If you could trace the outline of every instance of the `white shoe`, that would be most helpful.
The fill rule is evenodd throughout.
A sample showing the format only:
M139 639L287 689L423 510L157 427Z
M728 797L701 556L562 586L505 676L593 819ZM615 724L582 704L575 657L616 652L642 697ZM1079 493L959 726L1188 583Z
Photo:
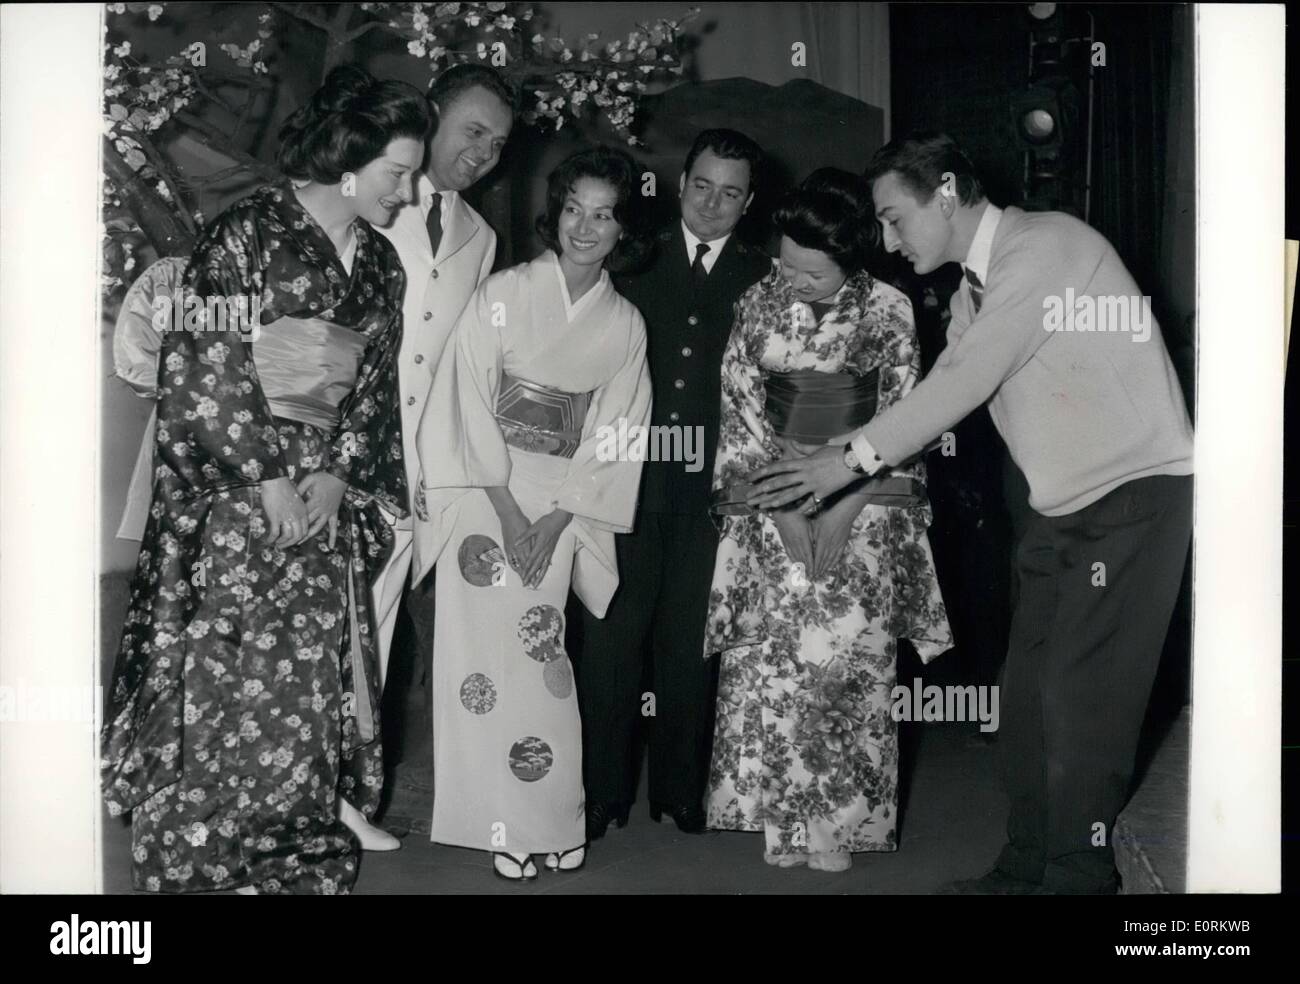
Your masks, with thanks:
M532 881L538 877L538 871L530 855L515 856L507 853L496 852L492 854L494 875L512 881Z
M548 854L544 860L545 867L552 871L573 871L582 867L585 862L585 855L586 845L560 852Z
M339 797L338 817L358 838L364 851L387 852L398 850L402 843L395 836L384 830L369 823L361 812L343 797Z
M851 854L846 852L809 853L808 858L808 865L811 869L829 872L841 872L849 869L852 864Z
M764 859L767 864L783 868L791 868L809 863L809 855L803 852L777 853L764 851Z
M251 885L246 885L235 889L236 894L243 895L259 895L258 891L256 887Z

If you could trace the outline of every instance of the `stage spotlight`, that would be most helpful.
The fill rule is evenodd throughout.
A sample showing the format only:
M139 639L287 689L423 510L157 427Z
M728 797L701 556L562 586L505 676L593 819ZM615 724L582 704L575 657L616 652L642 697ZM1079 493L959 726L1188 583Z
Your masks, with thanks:
M1028 87L1010 98L1011 125L1023 154L1024 206L1031 209L1059 209L1086 216L1089 210L1091 177L1093 71L1086 58L1095 32L1094 18L1086 5L1037 3L1026 5L1028 44Z
M1031 151L1039 156L1060 146L1063 136L1064 122L1059 91L1055 87L1036 85L1014 95L1011 100L1011 115L1014 129L1023 149Z
M1020 120L1021 135L1032 144L1039 145L1051 139L1057 128L1055 117L1048 110L1040 108L1034 108L1025 113Z
M1032 85L1011 97L1009 106L1011 123L1024 157L1024 205L1031 209L1056 209L1077 212L1074 189L1077 180L1080 162L1076 159L1079 141L1078 90L1068 81L1058 80L1050 84Z

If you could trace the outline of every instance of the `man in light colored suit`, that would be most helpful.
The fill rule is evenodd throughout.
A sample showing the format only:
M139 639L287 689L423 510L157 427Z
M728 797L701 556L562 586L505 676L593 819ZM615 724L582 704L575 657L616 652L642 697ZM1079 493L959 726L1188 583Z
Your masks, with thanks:
M887 250L901 252L922 275L952 261L963 266L964 286L953 296L947 346L927 378L842 445L760 469L752 478L762 483L750 504L769 508L801 500L808 513L837 490L911 458L984 402L1030 487L1030 510L1015 554L1019 590L1003 681L999 743L1010 806L1007 843L991 872L948 889L961 894L1112 894L1117 886L1111 835L1116 816L1127 800L1139 733L1183 572L1191 530L1192 431L1178 379L1148 302L1107 239L1066 213L999 209L988 201L966 155L945 135L926 135L893 142L879 151L867 171Z
M428 91L439 117L422 172L416 180L414 200L399 211L390 226L379 230L396 248L407 278L403 310L403 333L399 356L399 376L404 454L412 499L410 517L394 521L395 544L392 556L373 589L379 633L381 687L389 677L390 652L401 609L410 615L415 643L411 676L416 682L424 678L432 648L432 590L408 584L416 535L423 510L416 496L421 471L416 438L438 361L459 317L475 290L491 271L495 259L496 235L481 215L464 200L462 193L494 168L512 128L516 95L496 71L486 65L462 64L444 71ZM394 849L398 841L385 832L372 827L373 845L362 844L370 850ZM425 472L436 471L437 463L424 463ZM428 735L431 729L421 727L415 734Z

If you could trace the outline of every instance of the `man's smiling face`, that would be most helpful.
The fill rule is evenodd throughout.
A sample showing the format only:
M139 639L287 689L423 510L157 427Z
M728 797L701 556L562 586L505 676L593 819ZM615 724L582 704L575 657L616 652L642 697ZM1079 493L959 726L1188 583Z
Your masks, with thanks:
M496 165L513 125L512 110L498 96L481 86L473 86L455 96L448 106L440 111L436 131L430 143L426 170L439 191L464 191L492 170Z
M918 274L930 273L952 259L947 255L953 234L953 228L948 216L944 214L941 195L936 191L926 202L919 201L895 171L889 171L873 182L872 192L876 216L881 223L884 245L888 253L898 252L911 263Z

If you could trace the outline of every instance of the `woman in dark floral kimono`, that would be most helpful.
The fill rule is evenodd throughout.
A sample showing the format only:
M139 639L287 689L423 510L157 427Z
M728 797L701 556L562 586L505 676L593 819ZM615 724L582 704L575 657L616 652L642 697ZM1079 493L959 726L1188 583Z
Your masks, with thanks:
M765 860L782 868L800 864L838 872L851 866L851 853L895 849L898 750L897 725L891 716L897 638L909 638L926 662L953 644L925 532L930 518L920 462L829 499L810 520L793 508L754 515L745 505L747 475L778 458L805 454L850 432L910 390L919 377L920 361L908 299L865 271L872 222L869 193L858 177L823 168L787 197L774 216L783 240L771 274L742 295L722 367L722 419L715 471L715 510L725 516L711 594L706 651L722 653L707 816L712 828L765 832Z
M131 811L135 888L169 893L220 890L332 894L348 892L357 874L357 841L337 815L340 792L366 815L376 807L382 781L369 581L382 565L391 540L377 507L404 515L407 507L397 397L397 369L404 273L393 249L369 224L385 224L410 195L432 118L423 95L403 82L377 82L361 70L343 65L281 132L280 166L299 186L267 186L229 208L204 231L185 270L183 299L160 350L154 487L103 732L103 782L110 813Z

